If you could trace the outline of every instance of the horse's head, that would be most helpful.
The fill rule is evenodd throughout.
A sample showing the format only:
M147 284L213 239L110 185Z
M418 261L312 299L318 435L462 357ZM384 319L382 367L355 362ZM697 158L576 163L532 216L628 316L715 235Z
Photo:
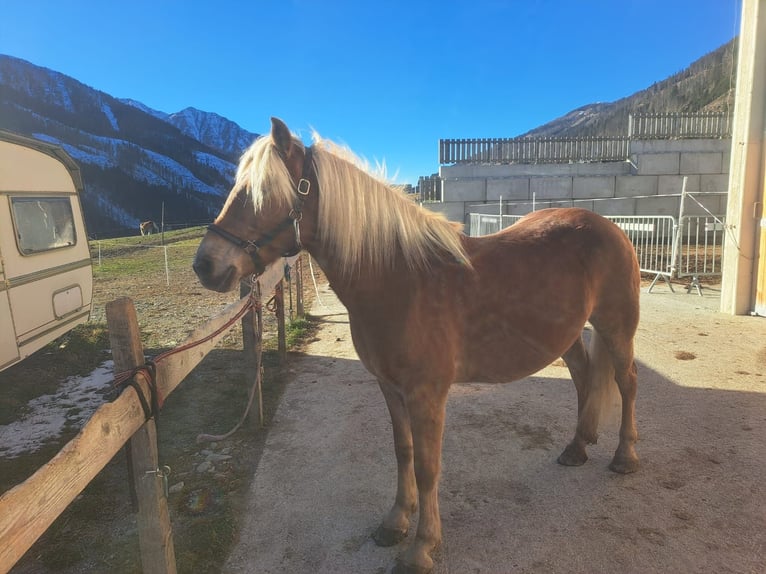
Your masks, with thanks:
M272 134L260 138L243 154L238 167L235 183L220 213L203 238L194 259L193 268L203 286L212 290L224 292L234 289L243 277L262 273L269 264L283 256L297 253L302 247L301 241L313 235L309 218L304 218L304 207L315 202L314 193L315 179L310 153L279 118L272 118Z

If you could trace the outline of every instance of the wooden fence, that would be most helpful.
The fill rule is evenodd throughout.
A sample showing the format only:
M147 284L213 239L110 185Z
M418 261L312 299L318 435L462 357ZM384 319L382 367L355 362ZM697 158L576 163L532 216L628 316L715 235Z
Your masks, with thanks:
M477 139L439 139L439 164L498 164L521 163L555 163L625 161L628 157L629 137L545 137L541 138L517 138L505 139L501 138Z
M417 186L417 192L419 196L419 201L424 202L442 202L441 183L441 178L435 174L427 177L423 176L419 178Z
M625 161L629 156L630 140L640 139L731 138L732 118L730 114L719 112L630 114L626 136L604 137L538 137L459 139L439 139L439 164L494 164L596 162Z
M730 114L718 112L707 112L684 113L656 113L630 114L629 119L628 135L630 139L683 139L706 138L730 138L733 118Z
M257 386L260 382L260 293L275 293L275 309L277 313L280 356L285 354L284 306L282 284L286 266L296 266L296 279L300 281L301 271L298 256L274 263L257 281L253 293L230 305L193 332L181 345L155 358L153 370L144 368L144 358L135 311L131 299L123 298L107 304L107 318L116 373L133 372L125 380L134 386L126 389L114 400L99 407L77 435L48 462L25 481L0 495L0 573L7 573L23 555L125 444L129 443L130 478L138 498L138 521L143 573L174 573L176 569L169 515L163 488L163 470L158 465L155 420L147 417L145 410L158 397L163 399L170 394L241 317L245 351L255 363L254 370ZM299 315L302 308L302 285L297 290ZM262 403L259 397L259 411L262 421Z

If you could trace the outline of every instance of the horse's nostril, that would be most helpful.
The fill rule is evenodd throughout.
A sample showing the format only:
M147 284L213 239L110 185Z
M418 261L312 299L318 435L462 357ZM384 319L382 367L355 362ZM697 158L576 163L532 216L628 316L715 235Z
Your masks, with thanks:
M209 259L205 258L201 258L197 257L193 262L192 267L195 273L199 276L205 275L209 273L212 265Z

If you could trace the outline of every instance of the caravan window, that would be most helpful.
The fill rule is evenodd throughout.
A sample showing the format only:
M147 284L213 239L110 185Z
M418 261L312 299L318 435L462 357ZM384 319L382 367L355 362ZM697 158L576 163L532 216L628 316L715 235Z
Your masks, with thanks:
M69 197L11 197L11 202L15 232L19 249L22 254L26 255L74 245L76 241L73 213Z

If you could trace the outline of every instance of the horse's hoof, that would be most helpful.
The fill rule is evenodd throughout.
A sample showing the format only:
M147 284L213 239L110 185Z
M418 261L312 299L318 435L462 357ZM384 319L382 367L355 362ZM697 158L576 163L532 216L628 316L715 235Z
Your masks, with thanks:
M414 565L404 563L397 559L395 566L392 570L392 574L429 574L433 571L433 567L425 567Z
M558 458L557 462L562 465L567 466L582 466L588 459L585 449L574 446L570 443L564 450Z
M381 524L372 535L372 537L376 544L381 547L388 547L396 545L406 538L408 532L400 530L388 528Z
M609 465L609 469L616 473L623 474L628 474L636 472L639 468L640 465L637 457L630 458L624 457L615 457Z

